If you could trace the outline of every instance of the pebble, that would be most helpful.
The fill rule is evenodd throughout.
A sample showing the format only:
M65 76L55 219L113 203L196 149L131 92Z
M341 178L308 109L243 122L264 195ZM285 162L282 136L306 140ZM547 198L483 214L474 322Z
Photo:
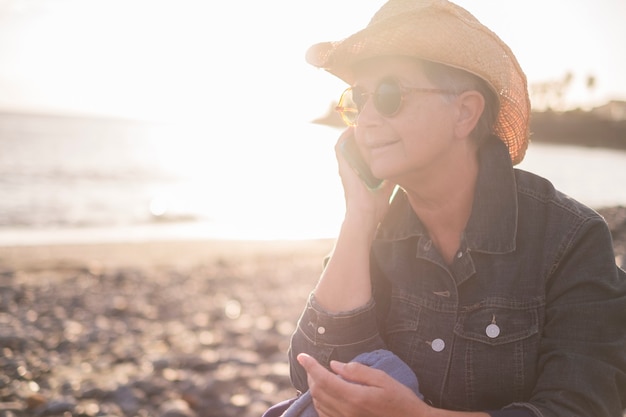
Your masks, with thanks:
M275 293L289 282L287 275L274 270L282 266L266 262L241 268L234 264L202 265L193 270L132 269L82 268L57 268L25 270L7 270L0 261L0 417L46 416L221 417L260 417L258 411L295 394L287 375L271 376L271 382L264 386L256 380L264 366L279 366L287 361L286 353L289 336L276 323L284 321L295 322L306 299L310 284L303 285L301 297L285 304L281 317L276 317ZM311 283L320 271L311 267ZM281 281L271 282L274 277L281 277Z

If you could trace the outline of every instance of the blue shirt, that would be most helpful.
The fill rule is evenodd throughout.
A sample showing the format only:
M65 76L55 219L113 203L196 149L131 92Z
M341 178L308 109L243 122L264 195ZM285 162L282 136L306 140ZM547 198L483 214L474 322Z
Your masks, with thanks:
M513 168L505 144L493 137L479 152L479 170L472 212L454 261L448 265L442 258L403 192L398 193L379 229L371 251L372 301L357 310L336 314L326 312L310 298L291 341L290 358L292 381L300 391L307 390L306 374L294 358L301 352L309 353L326 366L331 359L346 361L360 353L380 349L391 350L411 367L417 376L426 401L439 408L478 411L508 409L492 415L512 415L621 417L626 404L626 273L616 266L610 232L604 219L594 211L554 189L550 182L533 174Z

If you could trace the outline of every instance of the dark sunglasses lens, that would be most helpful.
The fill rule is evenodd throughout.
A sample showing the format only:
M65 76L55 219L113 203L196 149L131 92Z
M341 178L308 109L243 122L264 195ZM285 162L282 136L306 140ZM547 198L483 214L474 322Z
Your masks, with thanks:
M381 115L388 116L394 115L399 110L402 100L402 93L398 84L393 80L384 80L378 86L374 95L374 103L377 110Z
M362 87L356 86L351 88L351 96L352 100L359 112L362 110L368 98L368 94L366 93Z

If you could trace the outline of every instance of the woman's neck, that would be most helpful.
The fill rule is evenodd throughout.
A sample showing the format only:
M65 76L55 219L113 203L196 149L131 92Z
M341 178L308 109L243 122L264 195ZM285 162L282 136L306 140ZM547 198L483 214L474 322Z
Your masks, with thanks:
M478 162L475 155L462 163L456 164L454 168L439 173L421 185L404 187L413 210L424 224L433 242L440 252L447 263L451 263L460 246L462 235L471 214L474 198L475 187L478 174Z

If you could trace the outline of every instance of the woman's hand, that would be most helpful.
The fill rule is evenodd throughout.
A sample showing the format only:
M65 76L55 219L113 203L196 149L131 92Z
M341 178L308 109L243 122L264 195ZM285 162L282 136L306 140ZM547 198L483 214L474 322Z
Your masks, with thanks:
M373 190L369 189L360 178L353 168L344 157L340 149L342 143L355 133L353 128L348 128L343 133L337 142L335 149L340 175L344 190L344 195L346 203L346 218L357 217L359 221L373 226L375 229L383 218L389 207L389 200L394 189L395 185L385 180L379 189Z
M340 137L335 148L346 201L346 213L331 256L314 291L317 303L329 312L341 312L350 311L364 305L372 298L369 263L371 246L380 222L389 209L389 201L394 185L384 182L379 189L372 191L363 182L343 156L340 149L341 143L353 134L353 129L349 128Z
M353 134L353 129L349 128L340 137L335 147L339 170L343 185L346 202L346 213L331 256L314 291L317 303L326 310L332 312L340 312L349 311L364 305L372 298L369 265L370 250L379 224L388 210L390 197L393 190L393 185L386 182L378 189L373 191L366 186L344 157L340 149L341 143Z
M309 390L315 407L320 417L394 417L427 416L431 408L416 396L410 389L381 370L372 368L356 362L346 363L331 361L331 368L335 373L329 371L310 356L305 354L299 354L297 360L307 370Z

